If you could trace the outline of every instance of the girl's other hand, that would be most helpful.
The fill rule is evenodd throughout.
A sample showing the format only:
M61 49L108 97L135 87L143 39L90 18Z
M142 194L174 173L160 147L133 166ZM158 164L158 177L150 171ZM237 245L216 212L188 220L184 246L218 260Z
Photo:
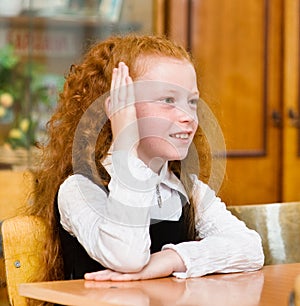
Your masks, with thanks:
M132 273L123 273L115 271L109 269L101 271L89 273L85 274L85 280L102 281L109 281L107 280L116 281L128 281L150 279L157 278L166 277L170 275L174 272L183 272L187 270L181 258L175 250L167 249L162 251L152 254L149 262L141 271Z
M116 69L114 67L112 78L110 93L110 97L106 103L107 114L111 122L114 146L114 150L121 150L132 151L136 156L136 148L138 144L139 138L135 104L135 98L133 85L133 81L129 75L129 71L127 65L121 61Z

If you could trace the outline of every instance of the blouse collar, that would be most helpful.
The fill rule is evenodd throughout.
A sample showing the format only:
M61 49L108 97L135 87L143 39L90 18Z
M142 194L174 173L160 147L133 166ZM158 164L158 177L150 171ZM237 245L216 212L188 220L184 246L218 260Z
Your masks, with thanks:
M168 169L168 164L167 160L161 169L159 174L154 173L144 162L136 157L132 156L131 157L131 158L138 167L142 168L148 172L148 173L151 172L158 177L158 183L163 184L170 188L179 192L183 195L188 203L189 203L189 199L185 189L182 183L174 173ZM102 164L106 170L111 176L112 172L112 154L110 150L107 155L103 161L102 160Z

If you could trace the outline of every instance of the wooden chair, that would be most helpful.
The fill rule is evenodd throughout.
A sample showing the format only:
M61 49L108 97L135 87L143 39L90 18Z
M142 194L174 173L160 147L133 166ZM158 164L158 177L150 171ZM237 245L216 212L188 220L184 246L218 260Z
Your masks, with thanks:
M3 243L3 251L5 267L7 288L10 304L14 306L26 306L27 304L26 298L22 297L18 294L18 288L19 284L29 282L34 279L35 274L43 267L42 258L45 247L46 224L40 218L32 216L18 216L4 220L1 228Z
M265 257L265 265L285 263L300 262L300 202L289 202L285 203L277 203L253 205L245 205L227 206L228 210L234 215L244 222L248 227L257 231L261 235Z
M295 280L294 287L294 289L292 293L293 294L292 299L292 301L290 303L291 306L300 306L300 275L298 275Z

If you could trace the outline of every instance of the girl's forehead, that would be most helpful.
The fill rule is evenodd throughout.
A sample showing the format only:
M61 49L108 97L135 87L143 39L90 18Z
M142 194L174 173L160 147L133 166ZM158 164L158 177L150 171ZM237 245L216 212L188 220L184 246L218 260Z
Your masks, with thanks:
M154 70L158 67L164 65L188 65L192 67L194 70L192 63L186 59L160 55L154 55L156 54L152 55L141 55L137 58L135 62L134 67L138 76L138 78L139 78L150 72Z
M184 59L179 59L171 57L164 57L155 56L151 57L142 57L140 60L140 67L136 68L141 69L139 76L134 80L139 82L142 81L149 81L156 82L156 88L170 88L175 85L174 89L182 88L188 91L196 92L198 91L196 74L195 70L193 66L188 60ZM159 87L160 81L161 83Z

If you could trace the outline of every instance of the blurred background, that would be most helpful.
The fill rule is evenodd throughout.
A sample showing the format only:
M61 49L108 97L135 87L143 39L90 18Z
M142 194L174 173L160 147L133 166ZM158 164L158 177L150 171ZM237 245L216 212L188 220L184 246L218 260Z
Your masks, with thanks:
M35 141L43 141L45 134L45 125L55 105L66 74L71 64L79 58L89 44L97 40L101 40L112 34L122 34L130 32L164 34L184 45L193 55L198 73L201 96L212 111L222 129L226 145L226 170L222 186L216 191L228 205L300 201L300 125L299 112L300 106L299 79L300 31L299 26L300 2L295 0L144 0L54 0L50 2L45 0L0 0L0 220L13 215L24 198L27 190L31 188L30 170L36 158Z

